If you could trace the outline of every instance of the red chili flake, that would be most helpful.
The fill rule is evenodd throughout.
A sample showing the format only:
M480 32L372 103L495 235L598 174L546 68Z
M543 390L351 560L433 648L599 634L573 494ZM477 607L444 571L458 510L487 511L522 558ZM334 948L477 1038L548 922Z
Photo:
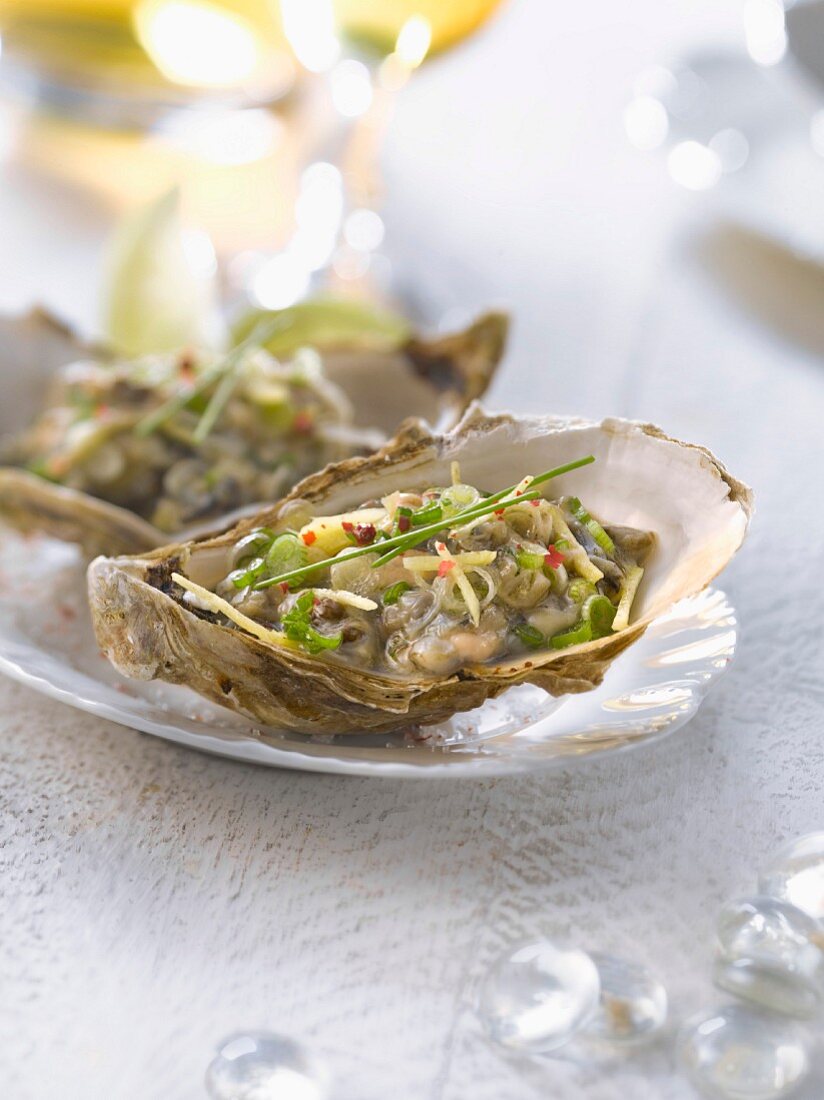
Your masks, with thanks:
M400 515L398 519L398 528L400 533L405 533L409 531L411 527L411 517L404 515Z
M504 515L504 513L505 509L501 508L503 509L499 509L495 510L493 514L496 516L500 516Z
M442 541L438 541L437 543L436 541L436 549L439 551L443 551L447 550L445 545Z
M533 507L539 507L539 506L541 502L539 499L534 499L530 501L530 503Z
M350 521L342 521L341 525L344 531L348 534L354 532L354 524Z
M445 577L454 567L455 561L445 560L440 563L438 570L438 577Z
M314 421L310 412L304 410L296 413L293 422L293 430L300 434L306 434L312 431L314 425Z
M550 545L547 549L548 551L544 558L545 563L553 569L557 570L565 559L565 555L558 550L554 545Z
M523 495L523 491L519 490L516 490L515 495L517 497L521 497L519 496Z
M370 544L373 542L376 536L376 530L373 524L357 524L354 529L354 536L358 545L362 546Z
M306 546L310 546L316 541L317 537L316 532L310 530L303 533L302 538Z
M286 595L289 591L289 586L288 582L280 582L278 586L282 594Z

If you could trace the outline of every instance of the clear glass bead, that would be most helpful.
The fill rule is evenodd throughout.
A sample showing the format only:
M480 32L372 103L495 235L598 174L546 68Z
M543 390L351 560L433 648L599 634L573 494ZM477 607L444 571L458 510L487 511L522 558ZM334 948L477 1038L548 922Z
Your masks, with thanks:
M806 1035L799 1024L786 1018L767 1014L747 1005L732 1004L704 1012L686 1023L679 1034L677 1046L681 1062L694 1083L707 1094L728 1100L775 1100L788 1095L808 1075L809 1057Z
M801 909L817 920L824 920L824 832L814 832L793 840L777 851L759 877L759 893L783 899Z
M714 968L714 978L717 985L728 991L777 1011L802 1017L812 1016L818 1011L824 999L824 953L820 948L821 929L818 923L797 907L773 897L755 896L728 903L722 910L717 925L717 950Z
M597 969L591 958L582 951L560 947L548 941L539 941L518 947L502 956L491 968L481 990L478 1009L481 1020L491 1038L509 1048L532 1053L544 1053L561 1047L584 1025L597 1009L600 989Z
M327 1096L326 1075L299 1043L287 1037L265 1032L238 1033L221 1042L216 1056L207 1068L205 1082L208 1094L214 1100L323 1100Z
M663 1027L666 1021L668 1005L666 991L662 984L642 965L607 954L592 953L591 957L598 971L600 983L600 998L598 1008L584 1029L586 1036L600 1040L619 1043L640 1043L653 1038Z

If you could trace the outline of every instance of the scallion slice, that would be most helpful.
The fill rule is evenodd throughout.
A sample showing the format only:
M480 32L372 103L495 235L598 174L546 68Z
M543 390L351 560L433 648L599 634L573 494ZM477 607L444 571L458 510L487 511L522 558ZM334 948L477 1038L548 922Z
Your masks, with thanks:
M446 488L441 495L440 502L442 513L447 519L453 519L465 510L478 504L482 500L481 495L475 487L459 483Z
M587 599L582 608L582 618L590 623L592 630L592 637L596 639L606 636L612 632L612 626L616 613L616 609L607 597L597 593Z
M567 506L575 518L588 529L596 543L605 552L611 554L615 551L614 542L602 526L583 506L580 500L576 497L570 497L567 501Z
M522 623L515 626L514 631L517 637L526 645L531 648L539 648L546 644L546 638L542 632L530 624L526 623Z
M581 578L575 578L570 582L567 593L574 602L582 604L590 597L597 595L597 588L591 583Z
M592 627L590 621L580 621L576 626L569 630L551 637L551 646L555 649L561 649L593 640L592 639Z
M235 545L233 552L233 563L237 568L243 565L254 557L265 556L275 536L269 528L262 527L255 529L238 541Z
M436 500L412 512L410 518L413 526L418 527L431 524L441 520L443 517L443 510L441 506Z
M538 498L541 494L534 487L541 483L594 462L594 456L590 455L544 472L532 479L529 490L516 499L503 499L516 490L518 486L511 486L483 499L482 503L450 518L450 525L458 527L495 511L501 511L510 506ZM373 562L373 568L386 563L405 551L412 548L443 529L442 520L405 534L395 535L385 540L383 547L387 552ZM288 581L302 579L313 572L328 567L330 559L321 559L285 573L264 579L254 586L258 589ZM354 548L346 554L338 555L337 561L349 560L373 552L372 546Z
M293 533L283 533L275 538L268 550L266 556L266 568L270 574L278 575L293 572L306 564L308 555L306 545Z
M402 595L412 587L406 581L399 581L385 590L382 597L382 602L384 606L390 606L396 604Z
M532 552L520 549L518 549L515 556L518 565L521 569L528 570L538 570L542 569L545 563L546 554Z
M244 566L233 571L229 574L228 578L235 587L240 589L252 584L264 571L266 567L266 560L262 557L255 557Z

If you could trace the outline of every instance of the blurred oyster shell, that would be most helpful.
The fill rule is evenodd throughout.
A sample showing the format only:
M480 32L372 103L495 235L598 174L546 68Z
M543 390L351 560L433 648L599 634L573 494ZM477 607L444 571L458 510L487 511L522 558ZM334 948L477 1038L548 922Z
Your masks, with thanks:
M179 543L140 557L95 560L88 571L89 594L98 642L116 668L128 676L181 683L260 722L318 733L363 733L443 720L456 712L472 709L517 683L533 683L554 695L587 691L599 683L611 661L642 634L648 623L678 600L698 593L722 570L744 540L752 507L752 494L705 449L671 439L654 426L622 420L588 421L490 416L474 405L453 431L435 436L419 422L410 422L387 447L372 457L344 461L302 481L288 498L216 538ZM284 526L284 511L294 500L306 500L315 514L338 513L393 491L449 483L451 461L459 460L463 479L493 492L524 477L591 453L597 462L554 480L549 495L577 494L604 523L655 532L658 543L648 563L629 627L611 636L565 650L541 652L470 667L450 677L399 678L273 646L191 610L170 574L179 571L210 588L228 571L228 554L236 540L255 525Z
M431 340L414 337L395 350L345 348L323 352L324 367L329 377L346 392L356 410L363 410L357 426L376 428L389 438L408 415L424 418L441 430L453 426L471 401L484 393L503 354L508 326L507 315L490 311L463 331ZM87 555L138 553L168 541L169 535L130 511L90 495L55 484L19 468L0 466L0 518L23 532L40 532L81 545ZM80 341L69 328L38 308L23 316L0 316L0 364L3 370L5 399L0 408L0 447L38 415L50 379L59 367L83 357L105 357L106 350ZM181 531L179 538L190 538L231 525L240 513Z

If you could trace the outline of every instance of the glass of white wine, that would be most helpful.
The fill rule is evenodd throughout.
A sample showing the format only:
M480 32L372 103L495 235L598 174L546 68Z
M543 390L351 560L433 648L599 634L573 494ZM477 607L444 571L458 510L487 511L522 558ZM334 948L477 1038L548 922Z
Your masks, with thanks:
M297 59L308 71L324 74L330 125L316 157L303 172L296 209L294 234L281 253L254 258L242 273L246 291L263 308L283 308L314 289L357 297L384 298L425 322L427 307L399 286L383 249L384 224L379 212L378 154L398 93L425 59L451 48L480 28L497 9L501 0L280 0L282 27Z
M277 0L0 0L0 31L3 47L0 79L5 89L33 103L90 123L117 128L147 128L171 109L207 105L225 107L256 106L280 98L291 86L297 69L284 37Z

